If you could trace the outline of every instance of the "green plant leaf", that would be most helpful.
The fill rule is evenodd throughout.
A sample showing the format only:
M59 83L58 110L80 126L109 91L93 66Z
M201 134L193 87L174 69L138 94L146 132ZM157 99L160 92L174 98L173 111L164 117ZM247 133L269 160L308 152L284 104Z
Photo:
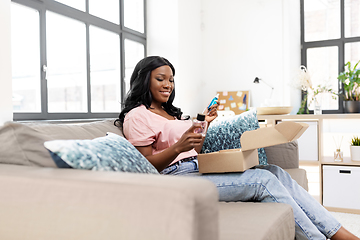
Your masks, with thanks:
M351 140L351 145L354 146L360 146L360 138L356 136L354 136Z
M340 93L337 95L342 95L344 98L344 100L358 100L359 98L358 93L356 92L359 87L360 89L360 67L358 70L357 67L360 63L360 59L355 65L352 69L351 64L350 60L343 66L345 70L347 66L347 70L342 71L344 72L339 73L338 78L343 84L343 90L339 92ZM357 87L355 83L359 85Z

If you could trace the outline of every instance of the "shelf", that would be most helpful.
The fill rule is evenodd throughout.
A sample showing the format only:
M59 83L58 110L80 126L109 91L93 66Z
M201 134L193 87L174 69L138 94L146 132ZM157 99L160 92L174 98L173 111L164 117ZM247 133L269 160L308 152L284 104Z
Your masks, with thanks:
M286 121L309 122L309 123L316 122L317 126L317 139L315 145L311 143L311 146L316 146L319 161L300 160L300 165L314 167L319 167L319 173L320 183L319 187L320 193L319 199L322 204L323 202L323 187L324 181L322 167L331 165L346 168L355 167L360 167L360 161L351 161L349 154L349 152L345 151L346 156L342 162L335 162L332 155L330 155L329 146L334 143L332 142L331 135L339 135L340 134L346 137L350 134L360 134L357 120L360 120L360 112L355 114L325 114L315 115L311 114L291 115L258 115L259 124L263 127L272 126L276 125L279 121ZM340 208L336 208L337 210L345 212L350 212L354 213L360 211L358 204L356 208L348 209ZM305 149L310 150L309 145ZM333 120L341 120L337 121L330 122ZM349 181L347 185L352 184Z
M326 165L336 165L353 166L360 166L360 161L353 161L349 158L351 157L344 157L343 162L335 162L333 158L334 157L324 156L322 159L321 164Z
M360 113L355 113L357 114L324 114L316 115L310 114L290 115L258 115L258 119L260 120L273 119L279 120L284 119L293 119L300 120L307 119L311 120L311 119L315 120L328 119L360 119Z
M307 160L299 160L299 164L305 166L316 166L320 165L320 162L315 160L311 161Z

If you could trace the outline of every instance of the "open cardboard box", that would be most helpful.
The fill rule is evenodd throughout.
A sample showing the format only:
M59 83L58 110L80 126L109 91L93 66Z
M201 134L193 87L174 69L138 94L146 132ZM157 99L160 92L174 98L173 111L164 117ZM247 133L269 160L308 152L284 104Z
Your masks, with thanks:
M308 127L308 124L304 123L300 123L289 121L278 123L273 127L260 128L256 130L244 132L241 137L240 141L242 148L240 149L223 150L216 152L198 155L199 171L201 173L213 173L236 172L242 172L250 168L259 164L257 148L261 148L276 145L293 141L299 138L305 131Z

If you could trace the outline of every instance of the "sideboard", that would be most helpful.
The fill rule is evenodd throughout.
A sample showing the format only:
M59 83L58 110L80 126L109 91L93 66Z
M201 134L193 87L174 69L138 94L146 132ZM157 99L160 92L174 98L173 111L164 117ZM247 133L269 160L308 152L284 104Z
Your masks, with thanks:
M319 171L319 201L329 210L334 211L354 213L360 214L360 161L351 161L350 154L350 139L354 136L360 136L360 114L323 114L317 115L303 114L301 115L258 115L259 122L262 127L272 126L282 121L288 121L305 122L309 124L309 128L299 140L299 149L300 165L317 167ZM343 154L343 161L337 163L334 159L334 152L339 146Z

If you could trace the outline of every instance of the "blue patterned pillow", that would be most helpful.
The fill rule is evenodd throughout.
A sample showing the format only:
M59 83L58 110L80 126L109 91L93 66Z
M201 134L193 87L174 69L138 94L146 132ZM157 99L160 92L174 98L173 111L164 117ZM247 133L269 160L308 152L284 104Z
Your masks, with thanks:
M43 144L49 150L54 161L58 167L63 168L69 167L72 168L92 170L103 171L115 171L141 173L149 173L158 174L158 172L148 160L130 143L123 137L113 133L108 133L106 137L101 137L90 140L58 140L48 141Z
M241 135L246 131L255 130L259 128L256 109L252 109L239 115L214 123L210 124L209 128L206 135L202 149L202 153L207 153L214 152L222 150L230 149L241 148L240 139ZM267 159L266 154L264 148L258 148L259 159L259 163L263 165L267 165Z

